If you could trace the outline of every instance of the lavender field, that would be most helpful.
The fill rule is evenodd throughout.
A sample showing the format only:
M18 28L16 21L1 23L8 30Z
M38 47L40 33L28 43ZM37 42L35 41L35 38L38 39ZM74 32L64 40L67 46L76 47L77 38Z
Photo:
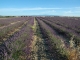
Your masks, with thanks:
M20 16L22 17L18 16L20 17L0 18L0 60L80 60L80 17L58 17L54 16L54 17L47 16L43 17L44 16L40 17L26 16Z

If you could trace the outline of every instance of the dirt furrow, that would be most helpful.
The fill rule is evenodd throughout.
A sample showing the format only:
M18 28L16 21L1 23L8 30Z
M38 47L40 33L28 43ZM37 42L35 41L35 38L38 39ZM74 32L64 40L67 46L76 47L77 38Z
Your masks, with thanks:
M32 60L48 60L46 56L46 52L45 51L46 47L45 46L44 39L42 39L39 35L39 33L40 35L39 30L40 32L38 24L36 20L34 20L34 25L35 33L33 37L34 41L32 43L32 49L31 56ZM38 32L37 33L37 31L38 31Z

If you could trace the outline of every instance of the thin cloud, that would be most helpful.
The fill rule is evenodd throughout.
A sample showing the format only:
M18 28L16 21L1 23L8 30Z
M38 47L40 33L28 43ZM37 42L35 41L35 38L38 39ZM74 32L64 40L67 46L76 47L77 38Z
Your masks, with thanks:
M73 13L73 11L69 10L71 11L66 11L63 13Z
M76 8L80 8L80 7L74 7Z
M76 13L80 13L80 11L75 11Z
M59 9L71 9L69 8L42 8L38 7L40 8L4 8L0 9L0 11L22 11L35 10L46 10Z
M80 13L80 11L78 10L71 10L73 11L70 10L68 11L64 11L65 14L67 14L71 13L69 14L74 13Z
M48 10L50 11L45 11L39 13L41 14L51 14L57 12L54 10Z

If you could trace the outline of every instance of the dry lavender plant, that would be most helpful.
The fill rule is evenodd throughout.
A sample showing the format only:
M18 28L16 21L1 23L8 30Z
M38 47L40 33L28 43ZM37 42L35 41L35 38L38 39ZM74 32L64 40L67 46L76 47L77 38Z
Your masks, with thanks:
M79 60L80 58L80 46L76 47L75 48L74 38L74 34L71 38L70 43L70 47L68 51L68 56L69 54L68 59L71 60Z

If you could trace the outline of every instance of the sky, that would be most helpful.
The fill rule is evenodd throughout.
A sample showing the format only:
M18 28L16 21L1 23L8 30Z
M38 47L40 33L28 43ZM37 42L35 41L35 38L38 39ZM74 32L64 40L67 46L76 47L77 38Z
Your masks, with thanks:
M0 15L7 16L8 15L13 16L13 15L17 16L24 15L52 15L67 16L80 16L80 0L0 0Z

